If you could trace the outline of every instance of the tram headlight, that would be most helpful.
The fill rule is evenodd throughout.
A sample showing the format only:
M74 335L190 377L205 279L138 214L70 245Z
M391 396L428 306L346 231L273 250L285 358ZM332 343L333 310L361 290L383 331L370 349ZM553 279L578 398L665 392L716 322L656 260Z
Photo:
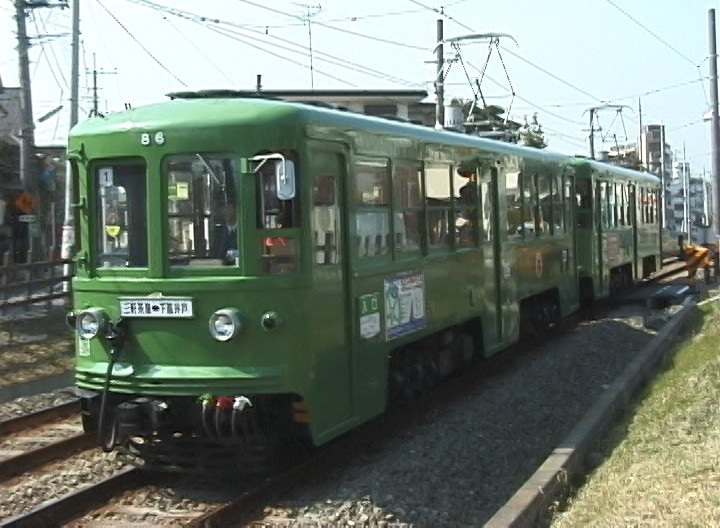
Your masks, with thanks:
M241 327L241 321L239 313L233 309L222 309L214 312L209 321L209 330L213 338L219 341L228 341L240 331Z
M84 310L77 315L76 321L77 329L83 339L92 339L102 332L103 332L107 324L107 317L101 309L94 308Z

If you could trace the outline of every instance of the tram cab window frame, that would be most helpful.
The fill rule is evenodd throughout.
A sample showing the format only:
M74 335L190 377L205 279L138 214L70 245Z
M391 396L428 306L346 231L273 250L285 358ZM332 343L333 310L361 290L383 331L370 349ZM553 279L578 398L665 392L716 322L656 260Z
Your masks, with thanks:
M166 259L172 272L204 273L208 268L210 273L228 273L239 267L240 237L243 228L236 181L237 168L234 156L227 153L177 153L166 156L162 163L166 196L164 207L167 239Z
M302 176L298 154L293 150L271 149L260 152L250 158L255 179L255 236L249 238L254 239L255 248L251 251L252 255L258 254L257 271L260 275L283 275L301 272L301 230L302 224L301 205L299 189Z
M94 198L94 211L92 225L92 257L95 270L100 273L111 272L146 272L149 268L149 259L150 255L147 229L148 213L147 166L145 160L136 158L97 161L90 169Z

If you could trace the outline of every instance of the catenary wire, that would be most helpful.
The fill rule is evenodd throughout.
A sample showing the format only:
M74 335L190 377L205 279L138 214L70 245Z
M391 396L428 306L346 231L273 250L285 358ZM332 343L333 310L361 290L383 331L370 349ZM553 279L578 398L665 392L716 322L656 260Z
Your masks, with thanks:
M654 32L623 9L611 0L605 0L633 22L675 53L693 66L697 66L697 62L692 60Z
M128 30L126 26L120 22L114 14L99 0L98 3L113 19L143 50L164 70L182 85L182 86L187 87L188 85L184 82L176 75L171 71L156 57Z
M238 30L253 33L263 37L269 37L302 49L305 56L309 58L308 47L278 36L266 34L261 31L251 29L246 26L223 20L208 17L170 7L164 6L145 0L126 0L138 5L149 8L200 24L207 28L207 23L210 22L214 24L231 26L234 31ZM415 83L357 63L317 50L313 53L319 60L366 75L408 86L417 86L421 83ZM296 50L292 50L284 46L268 42L268 45L288 50L294 53L301 53ZM243 36L250 38L249 34Z

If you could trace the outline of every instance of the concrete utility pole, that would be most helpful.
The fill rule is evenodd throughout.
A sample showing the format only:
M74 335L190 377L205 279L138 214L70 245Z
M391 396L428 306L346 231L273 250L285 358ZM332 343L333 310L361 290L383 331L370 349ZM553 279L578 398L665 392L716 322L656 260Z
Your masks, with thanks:
M96 65L96 56L93 52L93 71L92 69L93 77L93 116L96 117L99 115L98 103L99 104L98 92L97 79L98 75L103 75L114 74L118 72L98 71Z
M34 152L34 126L28 52L30 47L26 29L25 16L25 10L28 6L25 0L15 0L19 64L19 76L21 91L21 122L20 145L20 180L25 190L31 192L35 189L36 177L33 170Z
M720 241L720 130L720 117L718 114L718 84L717 61L716 29L715 24L715 10L710 8L708 12L709 34L709 53L710 75L711 111L711 144L712 158L713 202L713 230L716 241Z
M597 108L593 107L589 109L589 141L590 155L590 159L595 159L594 140L594 114Z
M71 80L71 96L70 129L78 122L79 92L79 5L80 0L73 0L72 7ZM72 163L67 160L65 178L65 204L61 246L61 259L70 259L75 245L75 236L73 212L72 206L73 192ZM70 264L64 264L63 269L63 275L68 276L73 272ZM63 291L69 291L70 283L63 282Z
M437 36L436 59L436 70L437 74L435 82L436 92L436 128L444 128L444 49L443 42L444 38L443 19L437 19Z
M660 210L661 214L660 221L661 228L667 228L666 221L666 189L665 160L665 126L663 123L660 127L660 155L661 153L660 164L661 194L661 202L662 206Z
M638 111L639 131L637 147L638 159L642 171L644 168L644 159L642 145L642 131L643 133L642 124L642 113L641 100L642 99L638 98Z

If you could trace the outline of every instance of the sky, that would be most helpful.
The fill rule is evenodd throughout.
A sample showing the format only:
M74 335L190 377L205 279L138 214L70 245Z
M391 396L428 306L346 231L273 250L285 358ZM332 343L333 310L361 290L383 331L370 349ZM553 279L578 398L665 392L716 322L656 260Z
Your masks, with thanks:
M521 122L536 113L549 141L549 149L570 154L588 154L588 108L604 104L627 105L620 114L609 108L598 113L602 132L595 135L596 151L637 139L640 119L638 101L642 104L642 124L665 124L666 138L680 161L684 154L695 174L711 168L709 123L702 120L709 107L708 8L720 9L717 0L441 0L308 0L304 3L278 0L79 0L81 17L80 119L86 119L92 107L91 93L93 60L97 67L99 110L110 112L165 100L167 92L206 88L254 89L257 74L261 74L264 89L426 89L434 99L436 20L443 16L445 38L477 33L507 33L515 39L503 38L490 56L481 87L487 101L510 109L510 117ZM58 8L33 8L26 22L33 46L30 55L35 120L62 104L64 109L36 126L36 142L40 145L64 144L69 126L71 10ZM447 77L446 97L473 98L473 92L466 78L477 80L489 55L487 39L460 45L461 61L452 62ZM14 0L0 0L0 76L5 86L19 86ZM446 45L446 59L456 57L454 50ZM310 69L309 36L312 40L312 75Z

